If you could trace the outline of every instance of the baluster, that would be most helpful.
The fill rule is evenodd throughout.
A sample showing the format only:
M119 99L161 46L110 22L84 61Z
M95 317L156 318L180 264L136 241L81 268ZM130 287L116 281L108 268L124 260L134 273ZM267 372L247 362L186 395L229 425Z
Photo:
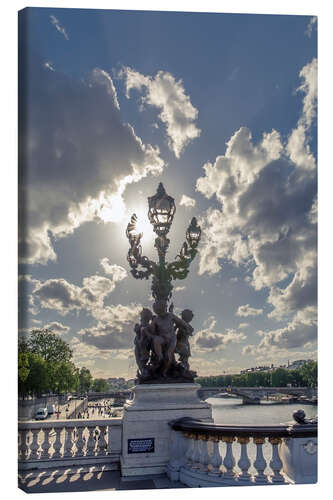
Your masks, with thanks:
M241 470L241 474L239 474L238 479L239 481L246 482L250 482L251 478L250 474L248 472L249 466L250 468L251 463L248 457L247 450L247 446L251 438L247 437L238 437L238 441L241 445L241 454L240 458L238 462L238 466Z
M193 447L194 446L193 435L190 433L184 433L184 435L187 440L186 446L187 446L186 452L185 455L186 462L186 466L191 467L192 463Z
M212 467L208 474L211 475L217 475L221 474L221 470L220 468L222 464L222 458L219 449L219 442L220 438L217 436L210 436L208 440L213 442L213 452L210 458L210 464Z
M63 457L65 458L69 457L68 458L73 456L72 447L73 449L73 441L74 443L73 436L74 427L66 423L65 432L64 452Z
M235 439L234 437L228 436L222 436L222 441L226 443L226 455L224 459L223 463L226 469L224 476L230 478L234 478L235 474L234 472L235 460L233 455L232 444Z
M56 435L55 442L54 440L53 446L54 452L52 456L52 459L62 458L61 452L62 444L61 440L61 436L62 428L60 427L54 427L54 429L53 429Z
M198 436L201 445L200 448L200 457L199 459L201 467L200 468L203 472L207 472L208 470L208 466L210 458L208 452L208 448L207 446L208 436L203 434Z
M200 469L200 456L199 441L198 436L197 434L193 434L194 443L193 445L192 464L191 468L194 469Z
M29 446L27 442L27 438L28 430L24 429L25 430L21 431L21 460L28 460Z
M95 454L95 452L96 442L94 438L94 430L95 432L96 425L92 425L94 426L87 426L88 431L89 435L87 442L86 451L86 456L96 455Z
M85 442L83 438L83 434L85 427L83 426L81 426L76 428L77 432L76 448L76 452L75 456L77 457L81 457L84 456L84 450Z
M30 446L30 453L29 460L38 460L38 454L39 446L38 439L38 435L40 431L40 429L33 429L31 430L32 434L32 438Z
M260 484L264 484L268 482L268 478L267 477L264 473L265 470L267 465L266 461L263 455L262 447L265 442L265 438L261 437L255 437L254 436L253 441L256 445L256 458L253 464L257 471L257 473L254 477L254 479L255 483Z
M272 458L269 465L273 471L273 474L271 478L273 483L283 483L285 482L283 477L280 472L283 465L279 455L278 448L278 446L281 442L281 438L269 438L269 441L272 445Z
M100 434L99 434L97 442L97 455L99 456L103 456L107 454L107 442L105 438L107 431L107 426L105 425L99 425Z
M47 460L49 459L49 455L50 447L49 437L51 430L51 428L43 428L43 430L44 438L41 446L42 450L41 452L40 459Z

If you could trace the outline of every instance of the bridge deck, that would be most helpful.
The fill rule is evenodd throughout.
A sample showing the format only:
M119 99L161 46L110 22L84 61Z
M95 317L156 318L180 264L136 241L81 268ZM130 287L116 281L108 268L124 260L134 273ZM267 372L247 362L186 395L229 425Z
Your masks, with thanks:
M171 482L165 473L153 476L124 478L120 477L120 471L101 471L95 470L82 472L82 468L76 467L71 468L64 468L41 470L35 472L29 471L19 474L19 480L18 485L20 489L27 493L79 492L84 491L129 490L159 489L176 488L186 488L186 486L177 481Z

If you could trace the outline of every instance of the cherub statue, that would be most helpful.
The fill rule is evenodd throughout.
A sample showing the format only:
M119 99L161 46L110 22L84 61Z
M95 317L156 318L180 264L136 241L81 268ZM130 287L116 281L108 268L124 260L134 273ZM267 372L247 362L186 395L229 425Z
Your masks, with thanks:
M148 376L148 372L147 365L150 357L151 345L151 340L150 335L146 335L146 331L153 316L152 312L148 308L143 308L140 314L141 323L135 325L134 330L136 334L134 342L135 346L135 356L138 368L138 375L144 377Z
M181 314L181 319L187 324L187 329L182 326L178 326L177 331L177 341L175 351L175 353L179 354L179 362L184 370L187 371L189 370L189 364L188 360L191 355L189 340L189 336L192 336L193 332L193 327L189 324L192 320L194 315L192 311L188 309L184 309Z
M175 326L184 330L191 334L191 328L184 320L173 314L172 309L168 313L166 300L158 300L153 304L153 309L156 314L145 331L151 339L152 343L152 349L156 359L156 363L161 369L161 373L163 377L166 377L169 369L174 362L174 355L177 342L177 338L175 330Z

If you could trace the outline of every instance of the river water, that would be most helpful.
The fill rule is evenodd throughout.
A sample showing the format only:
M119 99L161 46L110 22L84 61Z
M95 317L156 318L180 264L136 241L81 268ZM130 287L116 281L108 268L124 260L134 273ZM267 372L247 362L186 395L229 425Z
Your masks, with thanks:
M274 404L267 402L263 402L259 405L242 405L242 399L234 398L210 398L206 400L212 405L212 414L215 424L228 425L278 425L293 422L292 413L296 410L303 408L307 418L314 418L317 414L317 406L311 405L302 405L302 403L294 404ZM266 441L262 448L267 465L265 473L269 475L273 473L268 465L272 455L272 446ZM241 447L239 443L233 442L233 453L236 463L236 470L239 474L240 470L237 466L240 455L240 451ZM251 440L247 447L249 458L252 464L256 456L256 446ZM219 449L223 459L226 453L226 444L220 441ZM249 471L250 475L256 472L251 463ZM211 444L209 441L209 446L211 449Z
M242 405L242 399L234 398L210 398L206 401L212 404L212 408L214 423L224 425L278 425L293 421L292 415L295 410L304 409L307 418L314 418L317 414L317 406L307 404L302 406L302 403L292 404L274 404L267 402L263 402L259 405Z

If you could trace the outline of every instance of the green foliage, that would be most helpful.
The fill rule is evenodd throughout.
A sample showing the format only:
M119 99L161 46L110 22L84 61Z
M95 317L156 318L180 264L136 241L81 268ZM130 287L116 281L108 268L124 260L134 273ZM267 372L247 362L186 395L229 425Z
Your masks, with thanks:
M72 356L72 352L68 344L55 334L48 330L33 330L27 338L19 339L18 350L18 376L19 394L24 397L25 395L38 396L45 392L59 393L78 390L79 384L79 371L71 361Z
M79 391L80 393L84 393L88 392L92 385L93 381L93 379L89 369L82 367L79 372Z
M107 380L102 378L96 378L98 379L94 379L92 386L92 391L95 392L107 392L109 388Z
M49 330L45 329L39 330L32 330L29 337L27 341L27 345L30 351L35 353L41 356L45 361L64 362L69 362L72 357L72 351L67 343L63 340L56 334Z
M229 386L242 387L286 387L289 383L293 386L310 387L317 387L317 361L309 361L301 367L293 370L289 370L282 368L277 368L271 371L253 371L241 374L199 377L195 380L203 387L225 387Z
M307 385L311 387L316 387L317 385L317 379L318 375L317 370L318 370L317 363L316 361L311 361L301 367L300 371L302 377L304 381L306 381Z

